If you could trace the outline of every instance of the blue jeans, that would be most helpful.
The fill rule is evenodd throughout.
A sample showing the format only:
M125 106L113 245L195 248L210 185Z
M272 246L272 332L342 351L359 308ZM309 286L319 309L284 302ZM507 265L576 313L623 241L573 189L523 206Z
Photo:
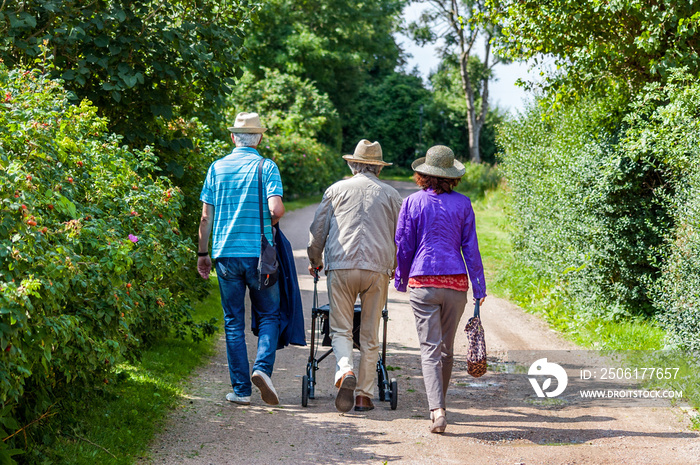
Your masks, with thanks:
M247 286L258 322L258 338L257 355L252 371L259 370L271 377L275 359L280 329L279 312L280 297L278 284L264 290L257 290L257 266L258 258L223 258L216 258L216 268L221 294L221 299L224 315L224 325L230 378L234 393L238 396L250 396L252 391L249 364L245 339L245 291Z

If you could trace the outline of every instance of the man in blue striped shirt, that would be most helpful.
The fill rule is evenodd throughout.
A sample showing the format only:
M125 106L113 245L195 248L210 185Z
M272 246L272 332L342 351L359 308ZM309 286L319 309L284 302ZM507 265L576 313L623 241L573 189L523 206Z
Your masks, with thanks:
M202 278L208 279L214 258L221 293L229 370L233 392L226 395L226 399L237 404L249 405L252 390L251 381L259 388L263 401L274 406L280 402L271 380L280 328L279 314L280 296L278 283L266 289L258 289L257 265L260 252L260 216L257 171L261 156L256 150L266 130L261 125L258 113L244 113L237 114L234 126L230 128L235 147L231 154L214 162L209 168L200 198L203 208L199 231L198 271ZM263 164L263 191L268 207L263 213L264 229L268 242L273 243L272 225L277 223L285 211L282 200L283 190L279 169L274 161L267 159ZM245 340L245 290L247 286L257 316L258 326L258 348L251 378ZM211 259L208 252L209 238L213 230L213 241Z

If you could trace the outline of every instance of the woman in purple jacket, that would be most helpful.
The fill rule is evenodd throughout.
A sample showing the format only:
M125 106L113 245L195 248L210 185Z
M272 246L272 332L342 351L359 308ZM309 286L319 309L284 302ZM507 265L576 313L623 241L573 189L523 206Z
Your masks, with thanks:
M474 298L482 303L486 295L483 267L476 236L474 212L469 198L453 190L465 172L464 165L454 159L454 153L447 146L434 146L428 150L426 156L415 161L412 165L415 181L423 189L405 199L400 212L395 237L397 249L396 289L404 293L410 287L410 302L414 313L421 350L422 370L430 409L431 433L443 433L446 427L445 397L452 371L454 341L457 328L467 302L468 280L467 273L472 282Z

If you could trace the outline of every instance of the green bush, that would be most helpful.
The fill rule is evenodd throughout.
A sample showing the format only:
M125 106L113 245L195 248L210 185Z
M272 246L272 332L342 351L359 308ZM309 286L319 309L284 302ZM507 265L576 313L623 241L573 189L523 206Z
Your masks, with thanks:
M251 72L246 72L228 98L228 107L226 113L226 122L231 126L238 112L258 112L264 124L269 130L267 134L288 137L294 136L315 139L339 150L342 136L338 113L327 95L319 92L312 82L271 69L263 68L264 78L259 80Z
M481 164L467 162L465 165L466 171L457 187L457 190L464 193L472 199L483 197L486 192L494 189L498 186L502 179L499 167L491 165L487 163L479 163Z
M670 331L670 341L672 345L700 353L700 175L697 170L692 175L691 184L684 195L687 201L677 212L675 238L672 243L672 249L664 265L662 276L658 283L659 294L656 304L659 311L659 319L664 328Z
M265 77L259 80L251 72L246 72L229 98L226 119L231 126L238 111L258 112L263 123L268 129L258 150L265 157L273 159L279 167L284 187L284 197L289 200L319 193L342 176L345 164L338 151L341 138L339 117L328 96L319 92L312 82L271 69L264 69ZM226 152L217 154L216 159L225 156Z
M351 174L347 170L347 165L340 154L325 145L308 138L296 136L285 136L271 135L265 137L258 149L263 156L271 159L277 163L282 178L285 199L292 199L324 192L326 188L346 174Z
M64 393L89 388L107 382L107 374L121 358L134 355L139 346L168 332L173 326L180 335L188 329L198 334L189 317L190 282L195 279L192 241L183 238L178 222L184 196L164 178L153 178L154 158L148 149L130 151L120 145L120 138L106 133L106 121L97 116L95 107L85 101L76 107L68 103L66 90L37 71L18 69L9 71L0 63L0 249L0 434L4 438L48 412ZM0 460L5 464L13 444L24 446L26 437L23 433L0 444Z
M514 252L522 265L533 270L533 274L548 282L554 282L563 278L565 270L577 270L576 274L580 274L590 260L586 248L593 232L601 229L600 221L585 217L587 194L583 188L591 184L597 173L596 165L602 154L593 137L578 128L587 128L587 116L580 117L576 110L562 116L557 122L544 119L540 107L530 106L522 115L503 126L498 139L504 148L504 162L501 166L509 186Z
M357 100L344 109L349 118L345 123L343 148L346 153L352 153L359 141L363 139L379 142L382 146L384 160L392 162L399 167L409 168L413 160L425 154L425 148L420 148L421 121L427 124L430 119L430 93L424 86L420 77L402 73L392 73L385 76L369 80L361 89ZM423 145L426 145L426 130L423 129Z
M156 152L157 160L157 169L153 171L167 176L174 186L181 190L183 197L181 214L179 221L183 236L196 242L198 238L198 232L202 209L200 198L201 191L207 171L211 163L217 159L229 154L232 148L232 143L230 139L216 139L209 127L203 124L195 118L188 119L177 117L170 120L158 119L158 125ZM203 280L194 284L200 291L206 286Z
M650 287L658 276L663 235L673 226L662 195L667 187L658 160L651 156L640 159L632 158L616 144L625 132L622 126L611 132L600 122L610 114L605 102L588 101L559 112L556 120L545 115L540 107L533 106L520 118L505 125L500 138L505 150L503 167L512 196L514 239L514 248L522 262L550 281L564 283L579 308L587 312L615 319L654 313Z
M660 322L670 333L670 344L685 349L700 351L700 135L700 82L681 71L675 71L665 86L654 85L648 86L635 104L629 118L631 128L623 144L631 157L642 159L652 156L661 161L672 189L664 199L672 213L673 228L665 234L665 244L661 274L655 285L654 301Z

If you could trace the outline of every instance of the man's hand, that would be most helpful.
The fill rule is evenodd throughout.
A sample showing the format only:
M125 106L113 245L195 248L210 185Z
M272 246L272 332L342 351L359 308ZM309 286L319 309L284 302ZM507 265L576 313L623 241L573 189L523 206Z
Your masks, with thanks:
M203 202L202 214L200 222L199 231L198 246L197 250L203 252L208 251L209 238L211 234L215 210L214 206ZM203 279L208 280L212 265L211 257L207 255L205 256L198 256L197 268L200 275Z
M198 257L197 269L199 274L203 279L208 280L212 267L212 263L211 259L208 255L203 257Z
M318 276L319 272L323 269L323 265L318 266L320 267L315 268L310 264L309 263L308 269L311 276L316 277Z

